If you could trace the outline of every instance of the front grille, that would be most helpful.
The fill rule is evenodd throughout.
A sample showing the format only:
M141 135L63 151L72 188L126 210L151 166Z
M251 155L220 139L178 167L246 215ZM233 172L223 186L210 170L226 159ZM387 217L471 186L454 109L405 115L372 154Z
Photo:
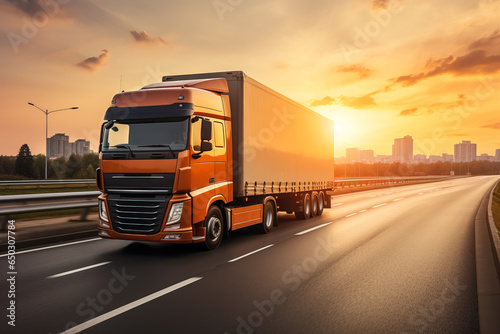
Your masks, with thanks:
M112 226L115 231L121 233L132 234L151 235L159 232L163 221L168 203L172 196L162 195L138 195L116 194L109 194L107 198L110 211Z

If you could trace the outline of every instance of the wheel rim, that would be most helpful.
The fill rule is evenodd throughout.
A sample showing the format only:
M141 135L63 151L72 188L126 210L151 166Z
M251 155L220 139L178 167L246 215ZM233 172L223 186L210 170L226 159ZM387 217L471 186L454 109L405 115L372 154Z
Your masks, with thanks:
M318 208L318 206L317 197L314 197L313 202L313 212L317 212Z
M210 241L216 241L220 236L222 232L222 225L221 220L217 217L211 217L209 221L208 222L207 231L207 235Z
M323 198L323 194L321 193L319 197L318 206L319 211L322 211L323 209L323 204L324 200Z
M272 204L270 208L268 205L265 206L269 208L266 210L265 219L265 226L268 228L272 226L273 217L273 213L271 207L272 207Z

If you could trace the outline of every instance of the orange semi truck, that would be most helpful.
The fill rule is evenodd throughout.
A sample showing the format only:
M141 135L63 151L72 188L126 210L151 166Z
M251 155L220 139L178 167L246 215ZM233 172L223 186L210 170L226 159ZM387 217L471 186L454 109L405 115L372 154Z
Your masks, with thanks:
M287 98L245 75L242 71L170 76L163 77L163 82L146 86L139 90L119 93L113 97L111 105L106 111L102 127L99 151L100 162L97 172L97 184L102 193L99 197L99 235L103 238L170 243L203 243L209 249L218 248L224 236L232 231L254 225L260 225L263 232L268 233L277 224L277 211L294 213L299 220L321 215L324 208L330 208L334 181L334 158L333 121Z

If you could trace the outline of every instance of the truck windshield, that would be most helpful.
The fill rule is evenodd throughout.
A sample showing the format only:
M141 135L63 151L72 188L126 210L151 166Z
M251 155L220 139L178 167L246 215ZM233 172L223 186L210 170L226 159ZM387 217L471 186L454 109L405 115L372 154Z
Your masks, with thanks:
M165 150L180 151L187 149L188 129L188 119L172 120L153 121L149 120L133 121L115 121L109 128L104 130L103 145L103 151L123 150L125 148L135 151Z

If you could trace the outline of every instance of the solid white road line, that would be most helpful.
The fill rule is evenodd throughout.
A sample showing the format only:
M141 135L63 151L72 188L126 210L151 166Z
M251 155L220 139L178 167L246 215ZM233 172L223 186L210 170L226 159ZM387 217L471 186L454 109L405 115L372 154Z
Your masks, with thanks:
M235 262L241 259L256 253L273 246L275 245L273 244L266 246L257 250L251 252L241 256L228 261L229 262Z
M423 193L418 193L418 195L423 195Z
M374 208L377 208L385 205L388 203L385 203L381 204L378 205L372 207Z
M393 200L393 202L399 201L405 199L403 198L400 198Z
M15 254L15 255L32 252L49 249L54 248L56 248L70 245L88 242L100 240L103 240L100 238L92 238L94 239L90 239L73 242L62 244L50 246L34 249L27 250L23 251L17 251ZM9 254L2 254L0 257L4 257L8 255Z
M337 203L339 204L334 204L330 206L332 207L341 205L344 203Z
M328 222L330 223L327 223L305 230L301 232L296 233L295 235L298 236L306 234L313 231L321 228L331 224L333 222Z
M362 213L368 211L366 209L364 210L362 210L357 213Z
M165 295L195 282L202 279L202 277L193 277L186 280L149 295L104 314L67 330L60 334L68 334L79 333L102 322L103 322L121 314L144 304Z
M354 213L350 214L344 217L347 217L345 218L350 217L355 215L358 213Z
M108 262L104 262L96 264L81 268L65 272L58 274L53 275L46 278L55 278L64 276L68 275L82 271L105 265L111 263L111 261L106 261Z

